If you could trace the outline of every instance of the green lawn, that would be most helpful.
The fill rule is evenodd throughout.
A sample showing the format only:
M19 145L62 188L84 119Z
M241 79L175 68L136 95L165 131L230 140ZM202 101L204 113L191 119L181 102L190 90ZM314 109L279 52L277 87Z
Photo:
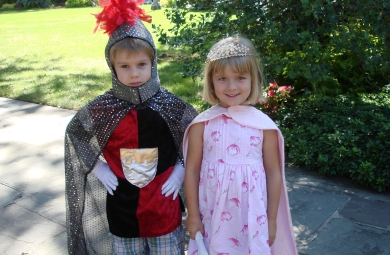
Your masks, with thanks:
M96 96L111 88L111 80L109 70L104 57L104 49L109 37L101 31L94 34L95 18L91 14L100 12L101 7L84 8L12 11L0 13L1 44L0 49L0 96L64 108L77 110ZM158 67L162 85L188 102L194 104L198 102L197 92L201 90L200 82L194 82L190 79L183 79L180 74L181 66L172 56L179 53L169 50L164 46L160 45L155 37L155 42L158 49L158 57L163 53L168 57L160 59ZM165 17L163 10L151 11L149 5L145 5L145 9L153 18L153 24L169 27L169 22ZM144 24L152 31L151 24Z

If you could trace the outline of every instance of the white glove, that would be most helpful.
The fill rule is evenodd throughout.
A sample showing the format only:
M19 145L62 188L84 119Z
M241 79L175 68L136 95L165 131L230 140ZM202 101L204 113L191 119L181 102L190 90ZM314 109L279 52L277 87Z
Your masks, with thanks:
M198 250L198 255L208 255L208 253L204 244L203 238L202 234L198 231L196 234L195 238Z
M163 184L162 189L162 195L166 195L164 196L167 197L173 193L173 200L175 200L177 196L181 186L184 180L185 172L185 168L179 163L175 165L174 169L171 174L167 181Z
M92 172L101 182L105 187L110 194L113 195L113 190L116 190L117 185L118 187L118 182L117 178L111 170L107 163L105 163L100 160L98 160Z

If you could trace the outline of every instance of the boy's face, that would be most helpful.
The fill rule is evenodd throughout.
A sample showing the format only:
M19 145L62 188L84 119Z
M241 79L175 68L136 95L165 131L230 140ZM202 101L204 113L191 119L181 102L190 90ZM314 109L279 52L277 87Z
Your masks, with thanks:
M132 54L128 54L128 51L122 50L117 52L115 56L113 65L115 69L117 77L121 83L127 86L137 87L143 84L149 80L151 76L152 67L152 63L150 59L146 53L141 51L137 53Z

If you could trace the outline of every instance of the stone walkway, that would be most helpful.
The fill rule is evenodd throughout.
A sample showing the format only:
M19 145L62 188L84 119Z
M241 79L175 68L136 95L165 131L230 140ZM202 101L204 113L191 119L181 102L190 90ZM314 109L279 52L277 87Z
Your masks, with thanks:
M0 97L0 255L40 255L67 254L65 212L63 146L64 132L67 124L75 112L58 108L34 104ZM293 223L299 252L303 255L347 255L369 255L390 254L390 193L377 193L357 185L345 179L321 177L314 173L288 166L286 172Z

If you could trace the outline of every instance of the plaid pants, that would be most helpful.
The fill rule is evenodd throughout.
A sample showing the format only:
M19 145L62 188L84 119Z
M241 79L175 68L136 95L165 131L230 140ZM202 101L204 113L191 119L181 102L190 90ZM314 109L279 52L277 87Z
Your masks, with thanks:
M124 238L112 235L112 243L114 252L113 255L184 255L183 236L183 229L181 225L177 229L170 233L162 236L151 238Z

